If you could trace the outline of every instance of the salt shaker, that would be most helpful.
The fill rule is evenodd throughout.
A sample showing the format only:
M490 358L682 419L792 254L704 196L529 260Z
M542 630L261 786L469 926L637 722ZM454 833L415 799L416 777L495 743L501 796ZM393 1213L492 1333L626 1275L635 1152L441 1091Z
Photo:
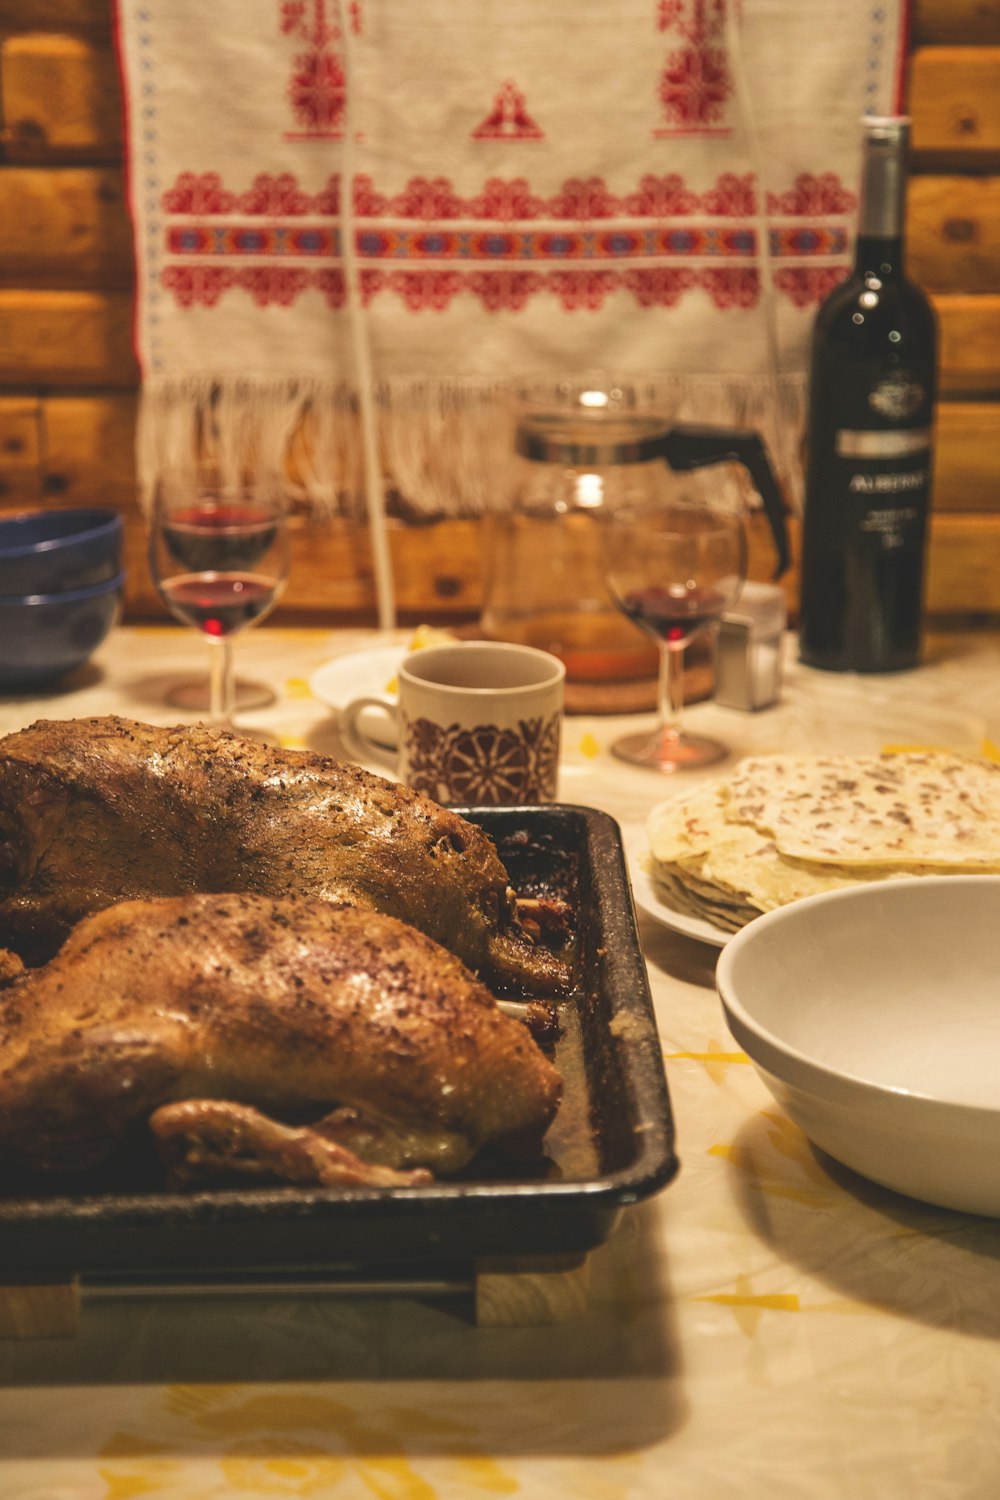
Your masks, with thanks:
M776 585L748 582L743 587L737 604L721 617L717 642L714 700L722 706L751 711L766 707L778 701L780 695L783 635L787 619L786 599L782 589Z

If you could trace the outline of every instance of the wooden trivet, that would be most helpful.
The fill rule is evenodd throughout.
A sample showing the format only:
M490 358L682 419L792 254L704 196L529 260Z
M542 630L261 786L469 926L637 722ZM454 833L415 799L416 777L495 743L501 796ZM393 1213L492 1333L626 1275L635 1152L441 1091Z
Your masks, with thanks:
M567 715L596 716L653 712L657 707L658 682L655 676L641 678L603 681L566 680L564 702ZM685 673L685 703L694 703L710 698L714 690L714 664L711 654L704 651L696 641L689 650ZM478 640L487 639L475 623L452 628L452 634L460 640Z
M599 682L567 681L565 688L565 712L570 715L609 715L651 712L656 710L658 685L655 678ZM685 671L685 703L694 703L711 697L714 687L714 671L711 663L695 663Z
M481 1327L553 1326L574 1321L587 1311L590 1273L588 1257L581 1254L476 1261L465 1274L444 1281L422 1277L419 1268L403 1279L293 1276L234 1282L233 1289L243 1295L256 1293L265 1296L397 1296L438 1298L455 1294L469 1300L475 1324ZM224 1296L227 1283L187 1281L147 1282L142 1278L88 1286L85 1277L50 1278L29 1285L0 1284L0 1340L70 1339L79 1333L81 1303L93 1299Z

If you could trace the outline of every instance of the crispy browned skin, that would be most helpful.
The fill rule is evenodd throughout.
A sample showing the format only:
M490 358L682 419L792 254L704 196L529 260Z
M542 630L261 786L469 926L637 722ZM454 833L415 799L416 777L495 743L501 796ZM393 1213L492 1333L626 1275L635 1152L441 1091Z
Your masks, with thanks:
M0 1163L45 1171L75 1170L100 1163L159 1106L172 1100L229 1099L294 1123L321 1117L340 1105L346 1120L363 1119L348 1145L383 1136L372 1156L388 1165L448 1172L463 1166L485 1143L538 1143L558 1104L560 1078L521 1023L502 1013L490 994L450 952L394 918L314 900L243 895L190 896L119 904L82 921L50 964L13 979L0 992Z
M195 892L245 891L271 895L312 895L392 914L429 934L487 977L507 977L534 993L552 993L565 981L564 966L523 934L505 869L490 838L473 824L429 799L358 767L305 752L277 750L204 726L155 727L109 716L89 719L42 721L0 740L0 942L34 964L52 956L79 918L120 900Z

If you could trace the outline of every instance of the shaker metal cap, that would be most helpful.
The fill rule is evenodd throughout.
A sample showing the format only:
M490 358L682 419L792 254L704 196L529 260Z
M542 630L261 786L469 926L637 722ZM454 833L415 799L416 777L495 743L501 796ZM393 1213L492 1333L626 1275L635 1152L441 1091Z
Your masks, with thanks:
M516 426L515 449L519 454L531 460L578 466L602 467L647 462L663 456L662 443L670 424L666 420L652 416L575 412L538 413L522 418Z

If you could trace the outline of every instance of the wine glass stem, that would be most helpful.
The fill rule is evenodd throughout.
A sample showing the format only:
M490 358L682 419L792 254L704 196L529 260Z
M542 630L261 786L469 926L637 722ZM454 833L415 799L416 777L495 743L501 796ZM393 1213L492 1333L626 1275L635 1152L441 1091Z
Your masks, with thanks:
M235 696L232 647L231 638L227 637L210 639L210 704L209 715L210 723L219 727L228 728L232 726Z
M659 689L658 693L660 728L664 742L679 740L681 732L681 721L684 698L684 645L661 644L660 653Z

